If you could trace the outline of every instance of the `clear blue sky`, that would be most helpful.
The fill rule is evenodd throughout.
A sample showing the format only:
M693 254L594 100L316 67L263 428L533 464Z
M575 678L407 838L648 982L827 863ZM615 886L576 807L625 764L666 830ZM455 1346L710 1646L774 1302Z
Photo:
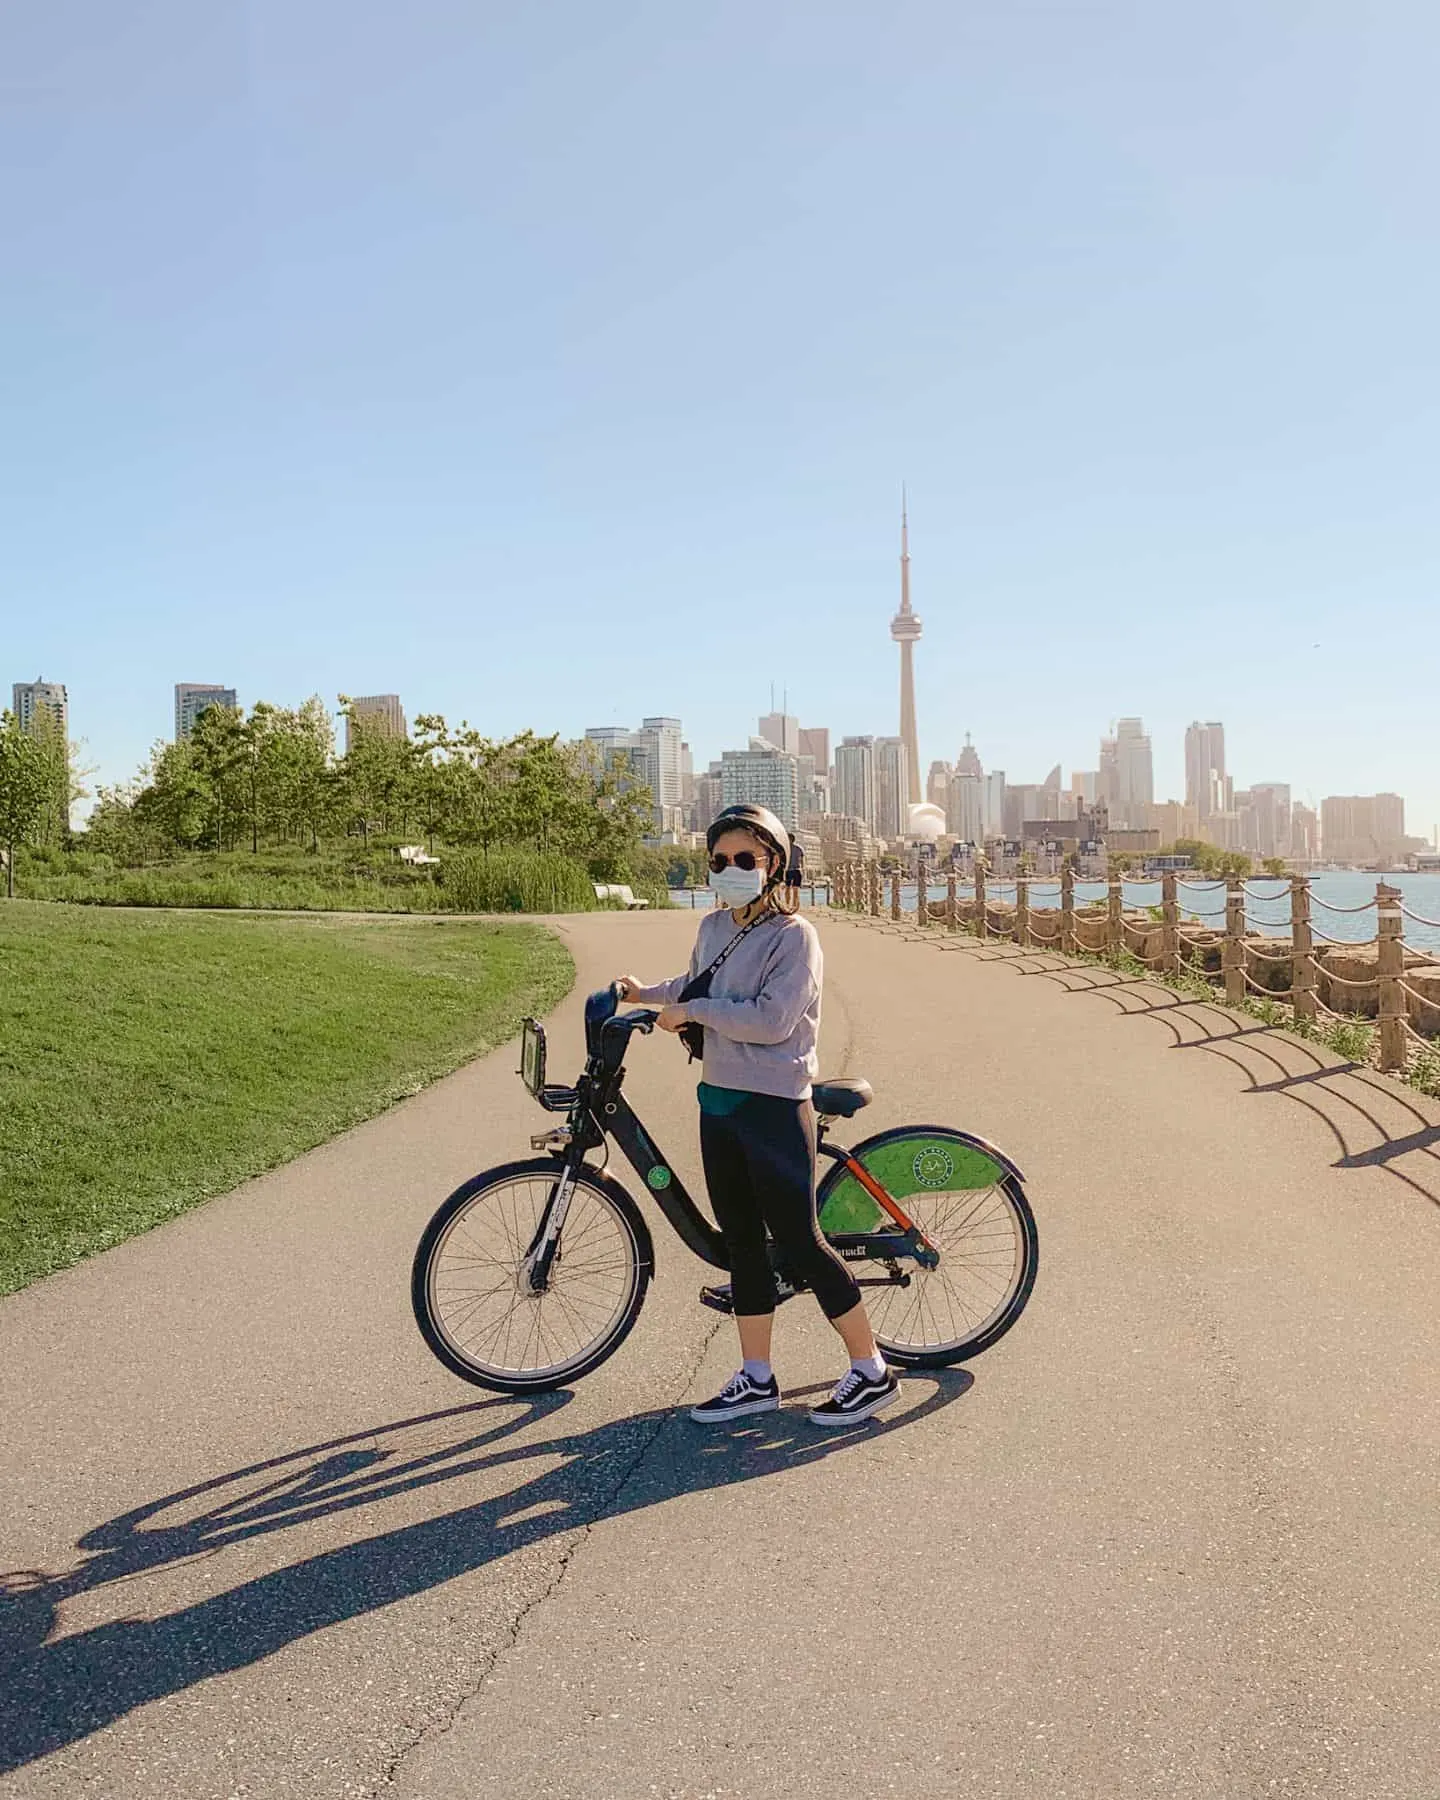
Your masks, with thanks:
M910 483L922 757L954 756L966 731L1013 781L1096 764L1096 740L1115 715L1141 713L1154 733L1160 797L1180 789L1184 724L1223 718L1239 780L1290 780L1297 795L1398 788L1413 831L1439 820L1440 244L1436 229L1438 11L1424 0L1211 0L1211 4L805 0L477 6L474 0L47 0L0 14L0 679L59 678L102 780L127 775L169 726L176 679L234 683L244 701L383 691L500 734L680 714L700 763L752 731L774 681L805 721L841 731L895 731L898 486Z

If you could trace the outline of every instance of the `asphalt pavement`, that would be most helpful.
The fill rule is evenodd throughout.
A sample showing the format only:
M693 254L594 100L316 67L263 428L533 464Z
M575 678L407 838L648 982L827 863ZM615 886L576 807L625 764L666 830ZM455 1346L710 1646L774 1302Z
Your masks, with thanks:
M408 1265L423 1224L445 1193L478 1168L522 1154L541 1121L505 1048L290 1166L0 1304L0 1796L165 1796L793 1800L823 1795L1140 1796L1436 1800L1440 1785L1440 1106L1251 1021L1049 958L824 916L826 1072L868 1075L878 1096L854 1131L918 1120L961 1124L1001 1143L1024 1168L1041 1235L1041 1277L1022 1322L970 1368L905 1379L903 1404L858 1432L823 1437L802 1415L844 1362L808 1300L784 1308L776 1329L785 1410L725 1432L701 1431L679 1409L718 1387L735 1364L731 1327L695 1303L703 1270L649 1207L659 1272L635 1331L614 1359L567 1394L518 1401L466 1387L429 1358L408 1314ZM560 922L580 976L551 1025L553 1077L579 1066L582 994L622 970L657 979L684 966L695 916L593 915ZM637 1042L627 1091L686 1181L699 1191L693 1076L676 1044Z

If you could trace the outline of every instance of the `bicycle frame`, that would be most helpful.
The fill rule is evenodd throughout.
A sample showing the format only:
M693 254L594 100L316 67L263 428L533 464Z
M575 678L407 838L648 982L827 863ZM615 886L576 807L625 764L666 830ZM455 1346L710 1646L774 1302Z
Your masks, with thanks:
M521 1072L530 1091L546 1110L567 1112L567 1127L534 1139L535 1148L552 1147L560 1157L559 1177L527 1256L529 1280L536 1289L545 1287L575 1181L589 1152L612 1137L680 1240L699 1258L717 1269L730 1268L721 1234L701 1210L623 1095L624 1055L632 1031L653 1031L656 1013L640 1010L617 1016L613 994L595 995L586 1004L586 1029L590 1052L584 1073L573 1090L545 1085L545 1033L537 1021L525 1020ZM913 1261L930 1268L938 1264L939 1254L913 1220L846 1148L826 1141L826 1121L820 1120L816 1153L845 1166L892 1222L894 1230L827 1234L827 1241L845 1261ZM900 1278L891 1272L884 1284Z

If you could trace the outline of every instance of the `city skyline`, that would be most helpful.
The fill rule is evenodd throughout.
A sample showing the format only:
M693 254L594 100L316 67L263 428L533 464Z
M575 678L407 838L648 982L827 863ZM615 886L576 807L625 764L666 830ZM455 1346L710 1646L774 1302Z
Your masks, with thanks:
M1440 672L1433 622L1440 563L1431 478L1440 444L1429 234L1417 227L1415 176L1437 125L1424 88L1440 20L1417 13L1391 32L1357 9L1248 8L1197 24L1172 8L1020 10L907 5L904 30L861 8L827 17L822 54L805 10L772 9L755 25L673 9L644 39L624 7L510 15L494 34L473 11L426 0L358 34L340 0L316 0L304 27L240 51L224 10L159 0L116 29L74 34L62 9L15 9L6 66L29 100L16 118L7 224L22 275L4 294L13 441L3 499L0 635L12 680L54 671L104 779L127 777L167 731L174 680L208 675L251 697L388 691L502 737L533 723L567 735L672 707L700 758L716 757L783 682L793 712L845 734L897 734L894 523L902 476L917 511L915 700L922 762L956 758L967 727L997 765L1036 780L1056 759L1092 770L1098 725L1138 714L1154 740L1156 793L1183 798L1183 732L1192 720L1224 719L1231 764L1309 795L1400 790L1423 830L1440 819L1440 773L1428 701ZM118 208L99 167L136 201Z
M1339 811L1340 804L1380 805L1379 819L1390 819L1384 807L1393 800L1403 811L1405 838L1436 843L1435 821L1422 821L1403 787L1363 790L1354 782L1327 792L1291 781L1252 780L1238 787L1234 771L1226 769L1225 722L1192 720L1185 728L1180 756L1170 761L1183 770L1183 781L1170 793L1153 776L1153 734L1144 729L1143 715L1119 718L1098 741L1100 771L1088 771L1071 762L1068 784L1063 777L1064 760L1038 782L1018 782L993 763L983 766L979 794L938 802L947 813L962 804L967 822L979 814L989 826L1002 802L991 789L997 780L1007 795L1037 795L1049 789L1076 805L1108 796L1112 824L1144 829L1130 802L1171 818L1178 828L1164 830L1163 836L1212 835L1203 829L1210 814L1200 811L1195 798L1202 768L1213 776L1212 811L1222 811L1232 822L1227 830L1237 841L1224 847L1247 848L1259 854L1278 854L1286 834L1263 822L1257 828L1260 842L1241 844L1237 836L1245 825L1230 803L1242 797L1246 813L1257 808L1262 822L1283 805L1298 818L1300 835L1320 832L1322 811L1334 801L1332 834L1343 842L1358 842L1366 833L1337 823L1360 815ZM757 717L757 733L743 733L748 747L733 746L710 758L696 751L685 735L682 715L646 715L638 733L623 727L586 726L583 732L556 731L565 741L588 741L626 750L639 778L657 794L658 829L677 830L683 767L691 783L728 757L757 755L769 729L784 741L773 748L798 762L802 779L794 786L794 819L804 813L805 780L834 773L836 790L826 798L836 814L853 810L841 804L840 748L866 744L871 829L897 816L901 791L909 802L932 798L938 774L949 783L953 769L971 759L980 767L980 752L968 730L955 764L942 757L928 762L929 777L914 794L909 790L904 740L898 733L839 733L834 726L802 724L800 715L772 709ZM47 704L52 716L63 716L72 737L85 744L85 735L71 716L67 683L41 680L12 683L12 710L20 711L23 694L30 718L38 702ZM236 690L215 684L175 683L172 688L176 737L185 735L203 706L233 697ZM409 729L399 695L391 693L359 698L351 705L404 736ZM96 774L94 786L132 779L141 765L113 776ZM834 742L833 761L825 766L815 754ZM297 697L270 697L276 704L299 704ZM343 716L337 703L333 715L339 724ZM83 823L84 806L77 808L77 822ZM187 729L182 731L182 695ZM1294 854L1307 854L1301 843ZM1107 773L1107 753L1114 759ZM1033 809L1029 817L1047 816Z

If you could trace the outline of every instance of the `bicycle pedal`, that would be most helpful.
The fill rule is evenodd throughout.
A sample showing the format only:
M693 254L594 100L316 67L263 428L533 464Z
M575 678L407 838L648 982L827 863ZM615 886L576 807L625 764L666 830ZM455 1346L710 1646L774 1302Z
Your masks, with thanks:
M731 1284L704 1285L700 1291L700 1299L702 1304L727 1316L733 1316L734 1308ZM777 1309L800 1291L787 1281L777 1284L775 1302Z

